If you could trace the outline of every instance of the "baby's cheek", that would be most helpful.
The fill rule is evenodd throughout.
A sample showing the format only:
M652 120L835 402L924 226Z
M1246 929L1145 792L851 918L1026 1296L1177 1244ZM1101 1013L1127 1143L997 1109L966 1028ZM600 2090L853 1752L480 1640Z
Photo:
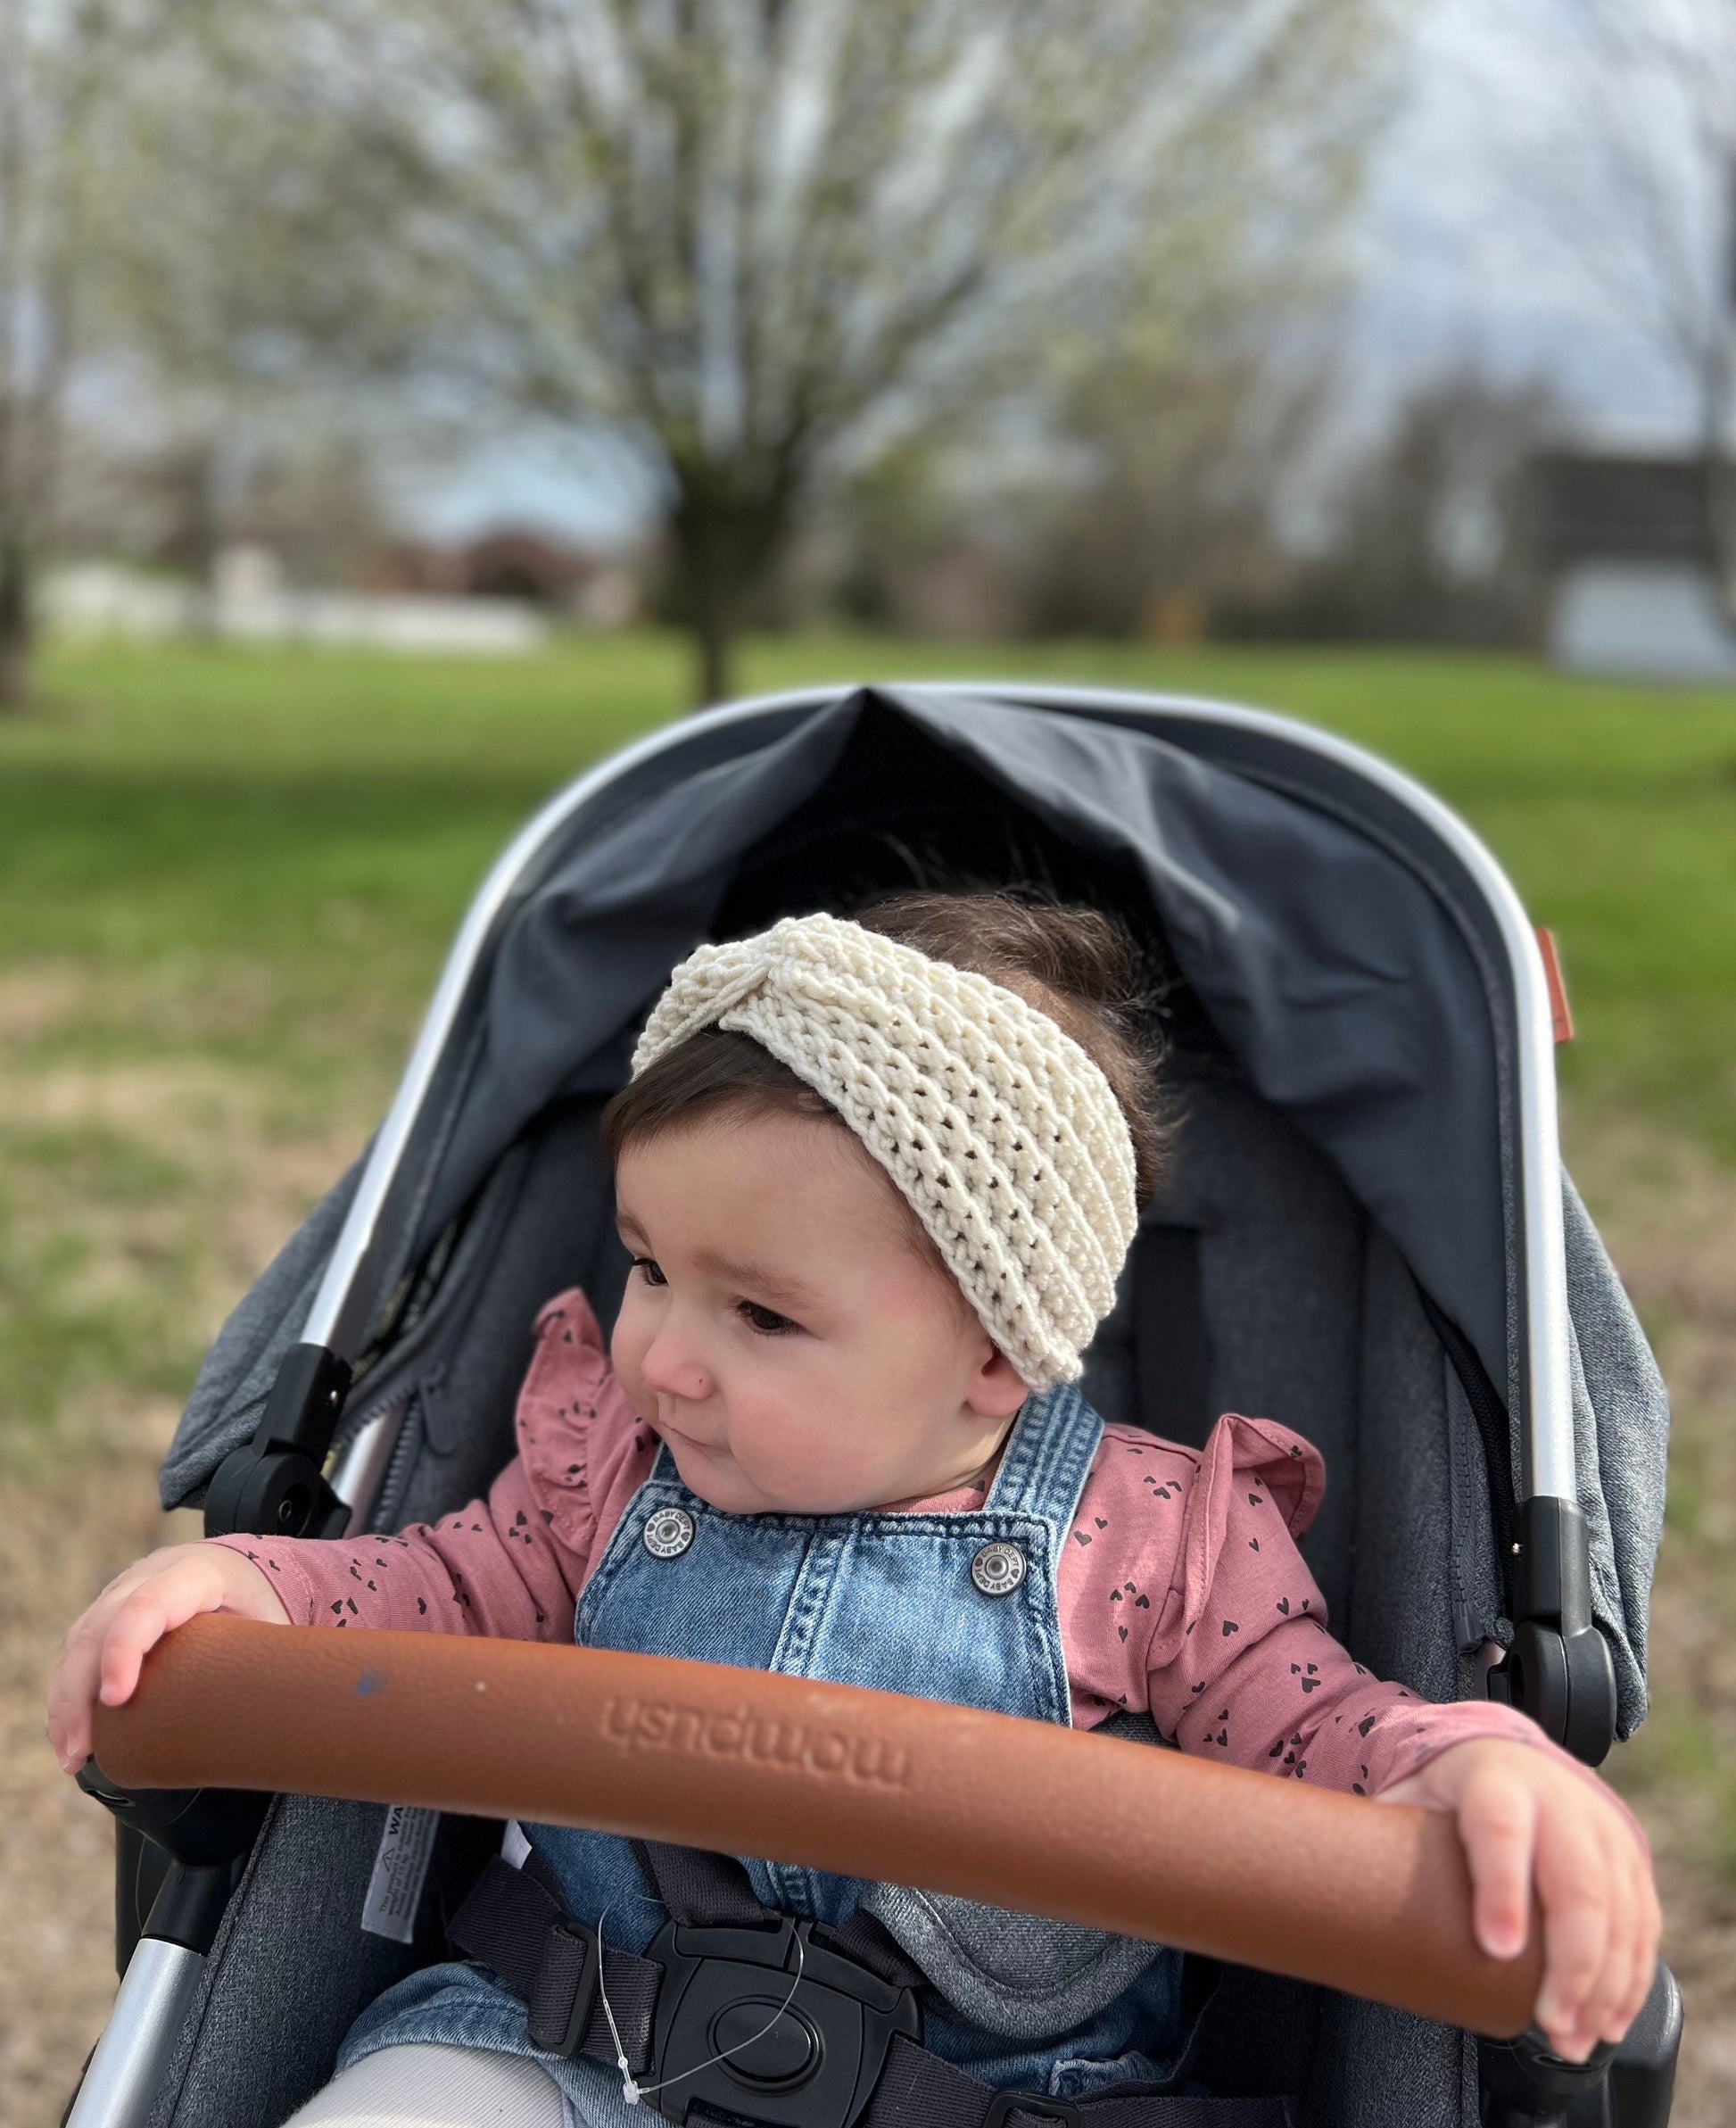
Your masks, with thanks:
M793 1501L809 1496L815 1477L831 1477L832 1462L822 1451L814 1428L777 1407L731 1398L729 1443L731 1455L741 1470L770 1496Z
M872 1443L860 1428L839 1420L824 1398L816 1398L812 1411L797 1412L777 1402L744 1408L732 1401L730 1446L732 1460L765 1497L789 1511L823 1513L858 1504L865 1495L862 1489L872 1462Z

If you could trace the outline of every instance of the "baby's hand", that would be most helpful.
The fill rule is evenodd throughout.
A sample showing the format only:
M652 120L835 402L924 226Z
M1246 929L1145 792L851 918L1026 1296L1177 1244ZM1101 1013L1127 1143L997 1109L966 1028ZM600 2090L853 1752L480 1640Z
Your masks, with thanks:
M1450 1810L1455 1813L1474 1884L1474 1925L1480 1947L1493 1958L1513 1958L1525 1947L1534 1891L1543 1914L1545 1970L1534 2015L1557 2055L1583 2061L1600 2041L1619 2041L1643 2005L1653 1978L1662 1920L1649 1858L1631 1825L1609 1796L1544 1752L1514 1743L1484 1738L1446 1749L1420 1772L1383 1791L1378 1800Z
M128 1568L112 1581L70 1628L48 1689L48 1734L62 1770L76 1774L92 1750L94 1705L120 1706L131 1696L145 1654L159 1640L195 1615L221 1610L266 1623L289 1624L288 1613L262 1574L245 1559L224 1546L196 1542L161 1549Z

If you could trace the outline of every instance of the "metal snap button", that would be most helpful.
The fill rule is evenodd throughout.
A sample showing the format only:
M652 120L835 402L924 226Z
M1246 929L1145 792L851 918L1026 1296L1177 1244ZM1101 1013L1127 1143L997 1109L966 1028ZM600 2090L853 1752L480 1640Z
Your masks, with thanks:
M671 1505L656 1510L648 1519L643 1534L644 1545L649 1555L661 1560L674 1559L684 1553L693 1543L696 1532L693 1517L682 1507Z
M1015 1544L1002 1540L987 1544L977 1552L971 1564L971 1579L980 1593L992 1598L1008 1595L1020 1586L1026 1576L1027 1563L1024 1554Z

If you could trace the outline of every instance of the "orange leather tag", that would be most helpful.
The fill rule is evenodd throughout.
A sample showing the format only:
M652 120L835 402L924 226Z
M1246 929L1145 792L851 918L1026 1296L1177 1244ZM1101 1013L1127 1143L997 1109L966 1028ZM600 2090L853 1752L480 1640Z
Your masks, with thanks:
M1558 1046L1571 1042L1575 1038L1575 1027L1554 934L1548 927L1537 926L1535 932L1543 963L1551 1006L1554 1039Z

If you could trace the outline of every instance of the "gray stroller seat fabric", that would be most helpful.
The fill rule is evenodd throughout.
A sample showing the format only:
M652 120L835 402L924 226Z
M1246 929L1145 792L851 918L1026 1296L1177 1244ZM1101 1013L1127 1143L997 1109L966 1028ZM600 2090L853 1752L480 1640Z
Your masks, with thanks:
M1574 1403L1579 1503L1590 1530L1595 1616L1608 1630L1616 1665L1620 1735L1631 1736L1646 1710L1645 1670L1649 1594L1661 1530L1669 1422L1667 1392L1656 1361L1614 1266L1571 1180L1564 1180L1564 1222L1568 1299L1573 1337Z
M423 1195L426 1216L401 1245L397 1321L352 1396L346 1428L395 1405L405 1420L373 1527L432 1518L474 1497L511 1453L511 1409L540 1301L579 1283L608 1323L625 1273L594 1129L602 1101L624 1074L627 1038L674 959L708 931L738 934L798 907L852 907L876 885L1028 882L1121 907L1186 984L1168 1000L1181 1126L1170 1176L1143 1223L1116 1307L1087 1357L1087 1392L1104 1413L1197 1445L1223 1408L1274 1415L1315 1441L1328 1464L1327 1500L1302 1545L1340 1635L1368 1667L1441 1700L1478 1690L1476 1648L1507 1631L1485 1441L1418 1296L1418 1281L1476 1345L1494 1383L1510 1393L1506 1304L1513 1243L1502 1202L1492 1014L1477 956L1444 904L1387 848L1337 818L1134 732L1006 707L910 695L855 698L798 723L780 740L616 807L599 831L555 865L504 941ZM320 2082L346 2024L395 1973L436 1954L441 1902L461 1896L483 1830L443 1829L415 1947L385 1946L358 1929L379 1813L294 1801L277 1806L209 1966L199 2034L152 2126L269 2128ZM1299 2092L1306 2128L1475 2128L1475 2075L1464 2035L1261 1975L1230 1971L1202 2025L1198 2074L1214 2091ZM1598 1618L1616 1650L1624 1735L1642 1718L1646 1597L1661 1514L1666 1410L1655 1367L1596 1235L1570 1189L1567 1212L1583 1503L1591 1525ZM195 1500L224 1454L250 1436L280 1354L293 1341L354 1180L347 1177L268 1271L207 1359L162 1474L166 1502ZM974 1917L913 1898L891 1920L955 1945L1002 2016L1014 2018L1032 1955L1087 1991L1101 1978L1104 1942L978 1938Z

